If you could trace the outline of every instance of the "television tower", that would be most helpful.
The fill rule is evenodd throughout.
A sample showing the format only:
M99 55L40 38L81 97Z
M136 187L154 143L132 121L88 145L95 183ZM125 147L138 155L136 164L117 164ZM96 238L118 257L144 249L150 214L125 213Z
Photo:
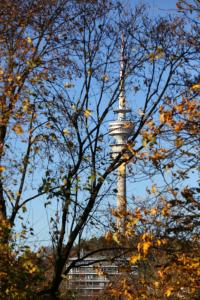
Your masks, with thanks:
M120 89L119 96L119 104L118 108L113 111L118 114L117 120L110 122L109 127L109 134L115 138L115 143L110 145L111 147L111 157L114 159L124 150L127 144L128 139L133 129L133 122L127 119L127 113L131 113L131 109L127 107L125 95L125 66L126 68L125 61L125 52L124 35L122 35L122 41L120 63L120 80L119 85ZM120 217L117 217L117 228L124 232L125 226L125 214L127 209L126 188L126 163L122 162L118 168L117 183L117 210L119 213ZM123 154L121 158L123 161Z

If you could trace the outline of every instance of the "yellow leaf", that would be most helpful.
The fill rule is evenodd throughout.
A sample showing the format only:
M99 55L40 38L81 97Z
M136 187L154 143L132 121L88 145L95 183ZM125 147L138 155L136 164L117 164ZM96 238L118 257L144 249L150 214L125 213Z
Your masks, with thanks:
M7 80L9 81L7 82L12 82L13 78L11 74L10 77L9 75Z
M156 193L157 189L155 184L154 184L151 189L152 194L153 193Z
M23 130L20 124L15 124L12 129L15 133L19 135L23 134L24 131Z
M152 53L149 54L149 58L151 62L155 60L156 58L156 54L152 52Z
M156 288L160 287L159 286L159 283L160 282L156 281L153 283Z
M113 239L116 243L120 244L119 235L116 233L113 234Z
M21 80L21 76L19 75L17 75L16 78L19 82Z
M109 78L107 74L105 74L102 76L102 80L106 82L110 79Z
M22 103L24 113L25 112L27 112L29 108L29 106L30 104L28 99L24 99Z
M137 255L133 255L130 259L130 264L134 264L140 259L140 255L139 254Z
M152 242L148 241L143 243L143 248L142 246L143 250L144 255L146 255L147 254L149 249L151 245L151 243Z
M162 243L161 240L157 240L156 242L159 247Z
M0 172L3 172L6 168L4 166L0 165Z
M147 139L143 139L142 141L142 145L145 149L147 146Z
M166 207L164 208L163 208L161 212L163 216L168 216L169 212L168 208Z
M33 267L29 269L29 273L31 274L36 272L37 270L37 269L34 265Z
M66 185L67 183L67 179L65 179L67 178L63 179L63 184Z
M156 54L156 59L158 59L163 58L165 54L162 48L163 47L158 46L160 47L157 47Z
M70 133L68 129L63 129L63 134L64 136L68 136Z
M172 292L172 288L168 288L165 293L166 296L169 297L170 297Z
M86 111L85 109L84 115L87 119L91 114L91 110L87 109Z
M30 44L32 44L32 39L29 37L27 37L27 42Z

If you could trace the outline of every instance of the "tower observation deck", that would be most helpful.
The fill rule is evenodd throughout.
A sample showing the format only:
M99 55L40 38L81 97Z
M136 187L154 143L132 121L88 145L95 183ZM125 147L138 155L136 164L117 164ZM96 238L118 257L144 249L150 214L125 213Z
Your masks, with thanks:
M115 138L115 143L111 144L111 156L114 160L125 148L127 144L128 139L133 131L133 122L127 118L127 114L130 114L131 109L127 107L127 104L125 96L125 57L124 53L125 49L124 44L124 36L122 36L122 42L120 62L120 81L119 86L120 90L119 95L119 104L118 108L113 111L118 115L117 120L109 122L109 135ZM117 218L117 226L120 230L124 231L125 215L127 209L126 190L126 163L122 162L118 169L117 184L117 210L121 216Z

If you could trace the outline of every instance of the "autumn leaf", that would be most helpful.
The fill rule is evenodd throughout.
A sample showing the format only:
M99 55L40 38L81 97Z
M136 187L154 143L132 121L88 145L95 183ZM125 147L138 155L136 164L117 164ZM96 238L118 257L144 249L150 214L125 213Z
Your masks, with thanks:
M89 68L87 72L89 76L91 76L93 72L93 69L91 68Z
M180 147L184 145L184 141L180 138L177 138L174 143L176 147Z
M159 283L160 282L156 281L152 284L156 287L154 288L158 288L159 287Z
M167 207L164 207L161 212L163 216L168 216L169 215L169 211Z
M109 231L105 234L105 239L109 241L111 241L113 237L112 233L113 232Z
M118 233L114 233L113 236L113 240L118 244L120 244L119 236Z
M184 124L181 120L179 123L178 121L175 125L175 129L174 127L175 131L175 132L179 132L184 126Z
M50 122L48 122L44 125L48 128L51 128L52 127Z
M141 256L140 258L140 254L136 255L134 255L129 259L131 260L129 260L131 264L135 264L139 259L140 261Z
M171 296L173 288L172 290L172 288L168 288L165 293L166 296L169 297Z
M22 103L23 111L26 112L28 111L30 104L28 99L24 99Z
M143 139L142 141L142 145L145 149L147 146L147 139Z
M32 40L28 35L27 40L27 42L30 44L32 44Z
M161 246L162 243L161 240L158 239L156 242L157 245L160 246Z
M16 78L19 82L21 80L21 76L19 75L17 75Z
M84 115L87 119L91 114L91 110L87 109L86 111L85 109Z
M63 180L63 184L66 185L67 185L67 179L65 177Z
M200 84L193 84L191 88L193 90L199 90L200 88Z
M64 84L65 89L66 88L73 88L75 85L73 83L67 82Z
M24 131L23 130L20 124L19 125L18 123L14 125L12 129L15 133L19 135L23 134Z
M65 128L64 130L63 128L63 134L64 136L68 136L70 134L69 130Z
M144 255L146 256L151 245L151 242L149 241L147 241L143 243L140 247L140 249L142 249Z
M3 172L6 168L4 166L0 165L0 172Z
M154 216L157 214L157 209L156 208L152 208L150 211L150 213L153 217Z
M152 194L153 193L156 193L157 189L156 185L154 184L151 189Z
M156 54L152 52L152 53L149 54L149 58L152 63L156 58Z
M165 54L162 48L162 47L159 46L159 48L158 46L155 52L151 52L149 55L149 58L151 62L155 61L156 59L160 59L164 57Z
M104 74L101 79L102 79L102 81L106 82L110 79L109 78L107 74Z
M160 113L160 114L159 118L161 123L164 123L165 121L165 114L164 113Z
M126 123L125 121L124 128L131 128L132 127L132 123L127 121Z

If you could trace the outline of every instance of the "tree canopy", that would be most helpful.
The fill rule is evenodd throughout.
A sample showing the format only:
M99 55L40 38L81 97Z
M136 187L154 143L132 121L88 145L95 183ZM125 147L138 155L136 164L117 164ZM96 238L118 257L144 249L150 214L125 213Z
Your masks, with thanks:
M189 295L196 295L198 289L199 263L198 249L199 213L198 187L192 184L198 173L199 91L199 34L198 19L171 15L152 17L148 16L148 6L140 5L130 9L120 1L102 1L39 0L33 1L9 0L0 4L0 88L1 94L0 113L0 247L1 257L0 268L1 294L9 299L31 299L33 291L39 296L49 295L56 300L61 282L70 269L67 265L70 256L88 233L106 236L110 242L114 238L110 248L116 247L129 252L130 264L141 266L141 272L127 280L124 272L122 294L129 299L149 299L166 299L175 295L176 299L188 299ZM121 87L119 75L122 35L124 36L125 52L125 82L126 96L132 109L131 119L135 123L125 149L114 159L110 160L108 122L114 118L113 109L117 106ZM129 165L128 180L135 186L137 182L147 180L151 183L143 202L136 201L128 212L115 210L112 200L116 195L115 182L115 172L122 163ZM35 228L30 215L42 208L46 215L51 251L34 253L28 239L35 236ZM115 226L115 217L126 215L126 246L122 234ZM188 15L185 1L178 1L177 6L181 11ZM194 1L189 8L194 13L198 12L199 1ZM113 286L110 292L120 296L119 287ZM44 256L49 257L50 265L39 260ZM103 251L97 243L95 251ZM76 251L80 257L80 247ZM27 282L25 292L23 282ZM9 271L5 270L9 262ZM16 274L12 269L16 265Z

